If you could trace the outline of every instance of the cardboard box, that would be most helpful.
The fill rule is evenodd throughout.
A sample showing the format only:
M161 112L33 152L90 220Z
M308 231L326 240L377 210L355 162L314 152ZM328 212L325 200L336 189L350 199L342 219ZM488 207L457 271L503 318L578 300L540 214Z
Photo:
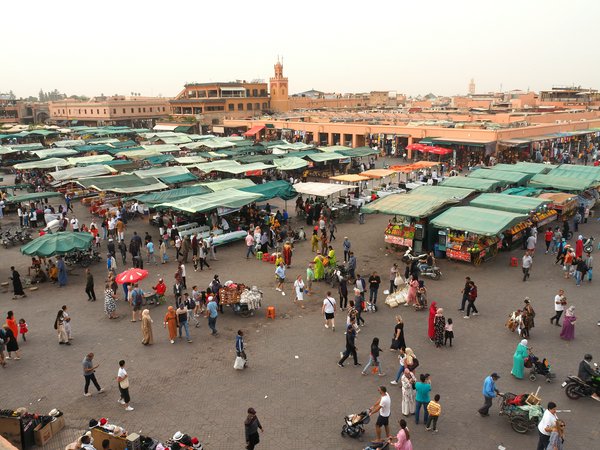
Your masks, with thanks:
M65 421L64 416L60 416L60 417L55 418L50 424L53 436L57 434L65 427Z
M37 446L44 446L52 437L52 428L50 424L48 424L42 428L42 423L34 428L34 436L35 442Z

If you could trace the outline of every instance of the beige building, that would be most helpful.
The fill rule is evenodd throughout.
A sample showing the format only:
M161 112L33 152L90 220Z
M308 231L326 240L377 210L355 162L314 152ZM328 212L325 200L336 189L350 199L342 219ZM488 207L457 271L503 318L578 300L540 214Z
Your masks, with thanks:
M126 125L136 127L152 127L157 119L169 116L169 99L160 97L124 96L113 96L111 97L97 97L87 101L77 101L69 99L53 102L49 102L49 109L50 119L55 122L68 122L70 124L98 126L107 125Z

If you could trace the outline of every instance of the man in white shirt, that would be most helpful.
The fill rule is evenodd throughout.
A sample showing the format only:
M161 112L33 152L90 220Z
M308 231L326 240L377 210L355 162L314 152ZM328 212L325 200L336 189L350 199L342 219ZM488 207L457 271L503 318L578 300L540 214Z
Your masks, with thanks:
M530 277L530 271L533 263L533 259L529 251L526 251L522 259L523 283L524 282Z
M558 294L554 298L554 305L555 315L550 318L551 325L555 319L556 321L556 326L561 326L559 323L560 318L564 310L567 303L566 298L564 294L564 289L559 289Z
M526 245L527 251L529 251L532 255L535 250L536 244L536 240L537 240L536 236L532 234L527 238Z
M385 428L386 436L390 436L389 425L389 417L391 413L391 399L387 391L386 387L380 386L378 390L381 397L369 410L370 415L372 415L379 411L379 413L376 424L376 442L381 442L381 429L382 425Z
M114 238L115 236L115 231L117 220L113 215L108 222L108 226L109 236Z
M326 297L323 301L322 312L325 318L325 328L329 328L331 325L332 331L335 331L335 327L334 316L336 308L336 300L331 296L331 292L329 290Z
M129 405L130 401L129 388L129 380L128 375L125 369L125 360L119 361L118 380L118 384L121 397L119 400L120 404L124 405L126 411L133 411L134 408Z
M75 217L73 217L70 222L72 229L73 232L79 232L79 223L77 218Z
M551 431L555 424L558 419L556 415L556 411L557 405L553 402L548 402L547 408L544 412L543 416L538 425L538 430L539 438L537 448L537 450L543 450L547 449L549 443Z

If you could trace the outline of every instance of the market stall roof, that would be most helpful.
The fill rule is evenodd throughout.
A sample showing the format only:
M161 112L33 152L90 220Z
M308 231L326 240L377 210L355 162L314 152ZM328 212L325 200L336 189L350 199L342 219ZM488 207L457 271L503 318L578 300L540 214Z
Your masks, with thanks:
M74 157L67 158L67 161L72 165L95 164L102 163L113 160L113 157L109 155L90 155L92 156Z
M86 188L91 188L100 191L109 191L118 193L129 194L167 189L168 186L153 177L141 178L134 174L122 174L120 175L86 178L77 180L77 183Z
M57 148L62 148L73 147L85 144L85 142L79 139L75 139L71 140L62 140L54 142L53 145Z
M289 200L295 198L298 194L289 182L282 180L276 180L278 181L273 181L242 188L238 189L242 191L261 195L261 197L258 201L266 201L276 197L280 198L284 200Z
M264 129L265 129L265 126L263 125L259 125L251 128L243 134L247 137L252 136L254 136Z
M529 187L516 187L514 188L508 188L501 192L501 194L506 195L520 196L533 197L537 196L542 193L543 190Z
M273 146L269 146L271 149L272 147L274 154L276 149L282 151L294 151L310 149L314 147L314 146L309 144L305 144L301 142L287 143L287 142L283 144L278 144Z
M447 204L458 203L459 200L449 199L445 200L427 196L404 194L392 194L379 199L363 206L360 210L365 213L378 213L418 218L426 217L430 215Z
M433 197L441 199L454 199L461 200L466 198L472 194L476 191L472 189L467 189L455 187L439 186L435 186L423 185L425 186L420 186L410 191L409 195L416 195Z
M152 165L162 165L168 162L175 161L175 159L172 155L168 154L162 154L160 155L150 156L143 159Z
M376 179L382 178L395 175L396 171L385 169L371 169L360 173L361 176L364 176L369 178Z
M80 178L100 176L116 173L117 171L105 165L98 164L82 167L76 167L48 173L55 181L60 181L71 180Z
M473 171L468 175L471 178L475 178L495 180L506 182L508 184L526 184L528 179L533 175L521 172L514 172L510 171L489 169L485 168L481 168Z
M228 179L210 182L199 183L193 186L199 185L207 187L215 192L232 188L236 189L240 189L246 187L253 186L254 182L247 178L242 179Z
M186 174L190 173L188 169L184 167L180 166L170 166L168 167L159 167L134 171L133 174L134 174L141 178L154 177L158 178Z
M415 162L417 163L406 165L395 165L388 168L395 172L402 172L407 173L421 170L425 168L428 168L440 165L440 162L422 161Z
M198 177L189 171L188 173L181 174L177 175L165 176L158 177L160 181L164 182L164 183L172 185L173 184L177 184L187 182L197 181Z
M16 153L20 152L22 150L16 149L12 149L14 148L4 146L0 146L0 156L3 155L9 154Z
M34 150L43 149L44 148L43 144L39 143L30 143L26 144L11 144L7 146L15 150L22 151L30 151Z
M158 141L159 140L165 144L166 145L177 145L189 143L194 142L189 137L185 136L172 136L174 137L154 138L154 139Z
M547 199L553 203L559 205L567 203L571 201L576 198L576 195L567 193L559 192L555 192L553 193L544 193L539 195L540 198Z
M124 141L114 142L109 145L113 147L114 148L120 148L118 149L125 148L134 147L138 146L138 143L132 140L126 140Z
M74 149L81 153L94 152L100 153L113 151L116 150L112 147L108 145L104 144L99 144L95 145L78 145L72 148Z
M591 187L600 185L600 181L586 178L576 178L569 176L557 176L550 174L545 175L543 174L537 174L530 181L530 185L550 189L573 192L580 192L586 190Z
M29 202L34 200L38 200L46 198L51 198L60 197L63 195L59 192L48 191L44 192L36 192L18 195L16 196L10 197L5 201L8 203L14 203Z
M464 231L481 235L490 236L496 235L505 230L508 229L527 218L527 214L522 214L516 213L469 206L452 207L430 221L436 228L446 228Z
M49 149L37 150L32 151L29 153L36 155L40 159L45 159L53 157L62 157L74 155L80 153L76 150L67 148L47 148Z
M161 154L160 152L154 149L142 149L136 150L128 150L122 151L117 153L116 156L123 158L123 157L128 159L135 160L145 159L146 157L157 156Z
M364 147L361 147L345 149L336 150L336 152L347 157L364 157L372 155L376 155L380 152L371 148L367 146Z
M182 164L195 164L207 162L207 159L201 156L196 155L194 156L177 157L173 158L177 163Z
M60 158L50 158L44 160L15 164L13 167L18 170L41 169L45 169L59 167L65 167L71 164L64 159Z
M202 164L195 165L200 172L207 173L217 170L225 169L241 165L237 161L229 160L217 160L219 161L214 161Z
M147 145L148 144L140 146L146 150L151 150L160 153L166 153L177 152L181 151L181 149L178 145L172 144L157 144Z
M252 163L259 162L270 163L278 159L280 159L280 155L266 154L257 154L253 155L249 155L236 157L236 160L241 163Z
M213 169L215 171L224 172L234 174L240 174L248 172L260 171L276 167L271 164L266 164L259 162L256 163L232 165L228 167L227 166L219 168Z
M581 177L588 178L596 180L600 179L600 167L590 166L586 166L570 164L563 164L549 172L550 175Z
M336 145L332 146L321 146L317 147L317 150L328 153L333 153L341 151L345 151L352 150L352 148L350 147L339 145Z
M322 162L334 160L338 160L347 158L347 157L338 153L332 152L326 152L322 153L316 153L308 155L308 158L316 162Z
M273 162L277 169L281 171L297 170L308 166L308 162L304 159L292 156L288 156L280 159L275 159Z
M441 186L455 187L462 188L471 189L482 192L489 192L494 190L498 187L505 185L506 183L502 181L467 177L458 176L446 178L442 181Z
M300 183L294 184L294 188L298 193L303 194L317 196L322 197L326 197L336 193L351 189L355 189L355 186L349 185L344 185L328 183L310 182L306 182L304 183Z
M85 232L73 232L63 231L65 232L51 233L35 238L30 242L22 246L20 250L24 254L32 256L50 257L56 255L62 255L77 250L84 250L89 248L93 239L93 234Z
M518 213L527 214L537 210L551 201L545 199L521 196L510 196L502 194L490 193L484 193L472 200L469 204L471 206L491 209Z
M520 162L516 164L497 164L493 166L493 170L500 170L518 172L526 173L530 174L534 174L546 173L556 167L548 164Z
M212 192L212 190L205 186L197 185L189 186L176 189L169 189L169 190L151 193L142 193L130 196L123 199L126 201L135 199L145 204L149 207L152 208L158 204L170 202L185 198L201 195Z
M331 180L333 180L337 181L354 183L357 182L366 181L370 179L369 177L355 174L344 174L346 175L342 175L332 176L328 178Z
M431 143L438 145L463 145L479 147L483 147L487 144L490 144L496 141L488 139L459 139L440 137L435 138L430 138Z
M158 209L173 209L193 214L212 210L218 208L231 208L236 209L261 199L262 195L260 194L246 192L239 190L230 188L221 191L209 193L193 197L189 197L178 200L157 205Z

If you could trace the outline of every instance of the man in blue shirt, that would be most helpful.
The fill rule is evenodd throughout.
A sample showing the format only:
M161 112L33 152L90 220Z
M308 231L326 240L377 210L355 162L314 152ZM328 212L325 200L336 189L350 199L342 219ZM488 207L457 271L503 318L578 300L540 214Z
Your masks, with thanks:
M276 290L281 292L283 296L285 296L285 292L283 290L283 284L285 280L285 269L284 264L282 261L278 266L275 271L275 274L277 279L277 283Z
M497 389L495 383L500 377L496 372L485 378L482 391L484 398L484 404L478 411L481 416L489 416L489 410L492 405L492 399L501 394Z
M215 337L218 333L216 327L216 323L218 315L218 306L214 296L211 296L208 298L209 302L207 305L207 309L208 325L211 330L211 334Z

